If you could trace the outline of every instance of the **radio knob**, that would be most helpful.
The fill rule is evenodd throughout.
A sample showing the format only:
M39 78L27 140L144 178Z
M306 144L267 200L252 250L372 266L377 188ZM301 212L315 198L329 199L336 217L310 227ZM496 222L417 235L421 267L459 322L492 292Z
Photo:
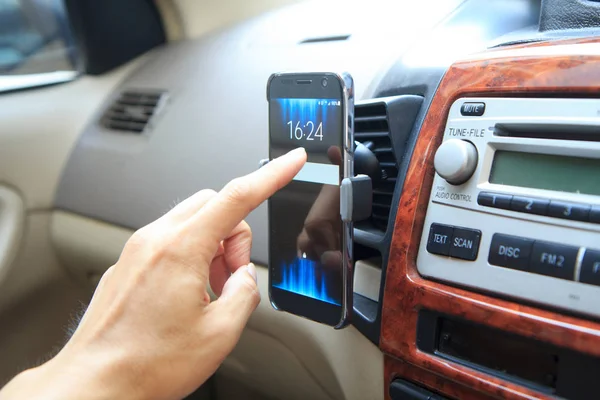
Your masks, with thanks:
M459 185L466 182L474 174L478 161L478 153L476 147L471 143L467 141L459 139L451 139L442 143L435 154L434 165L436 172L450 184Z

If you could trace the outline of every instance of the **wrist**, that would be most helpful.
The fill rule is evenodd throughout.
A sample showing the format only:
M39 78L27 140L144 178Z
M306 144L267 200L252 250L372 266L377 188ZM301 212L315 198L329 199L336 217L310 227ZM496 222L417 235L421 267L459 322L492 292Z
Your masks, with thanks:
M134 386L128 372L120 360L101 355L97 357L81 354L76 357L68 357L64 354L60 354L41 366L21 372L0 391L0 400L18 399L25 398L33 400L39 399L50 400L58 399L65 400L75 399L82 400L99 400L120 398L135 399L140 399L144 398L139 387Z

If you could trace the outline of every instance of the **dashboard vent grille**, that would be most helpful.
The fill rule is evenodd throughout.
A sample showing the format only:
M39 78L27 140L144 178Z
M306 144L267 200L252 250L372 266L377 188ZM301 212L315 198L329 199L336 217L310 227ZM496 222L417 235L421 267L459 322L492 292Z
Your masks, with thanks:
M393 196L398 174L398 164L393 150L387 113L387 107L385 103L371 103L367 104L356 104L355 109L355 140L359 142L372 151L379 161L380 173L379 179L373 179L373 193L371 223L378 230L386 231L389 220Z
M140 133L144 132L153 117L162 103L166 93L155 91L126 91L121 94L109 108L104 115L102 119L102 125L106 128L112 130Z

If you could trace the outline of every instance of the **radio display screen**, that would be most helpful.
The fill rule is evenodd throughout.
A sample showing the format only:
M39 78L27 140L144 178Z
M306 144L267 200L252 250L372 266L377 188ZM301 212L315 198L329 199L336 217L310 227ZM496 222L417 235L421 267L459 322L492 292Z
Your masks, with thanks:
M489 182L495 184L556 191L594 195L600 195L600 159L581 158L565 156L506 151L495 151Z

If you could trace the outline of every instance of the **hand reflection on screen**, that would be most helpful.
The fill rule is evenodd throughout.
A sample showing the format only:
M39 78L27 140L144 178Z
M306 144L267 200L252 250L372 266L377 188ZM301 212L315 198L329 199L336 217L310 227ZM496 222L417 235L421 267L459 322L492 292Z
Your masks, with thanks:
M324 185L305 219L303 230L298 237L297 241L298 257L305 257L312 260L317 261L330 270L340 269L342 262L342 256L341 252L342 240L340 209L340 186ZM327 152L330 162L335 165L342 166L342 157L340 148L332 145Z

